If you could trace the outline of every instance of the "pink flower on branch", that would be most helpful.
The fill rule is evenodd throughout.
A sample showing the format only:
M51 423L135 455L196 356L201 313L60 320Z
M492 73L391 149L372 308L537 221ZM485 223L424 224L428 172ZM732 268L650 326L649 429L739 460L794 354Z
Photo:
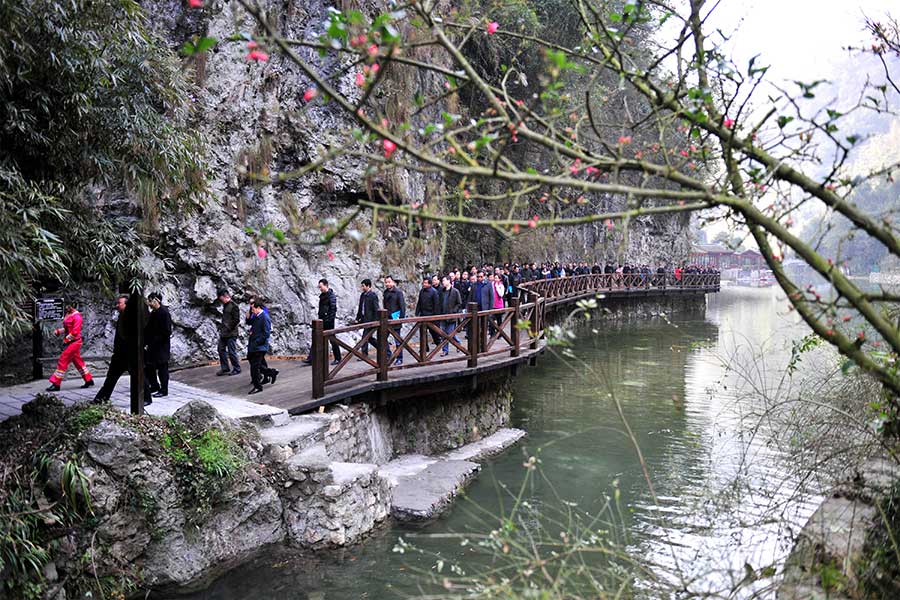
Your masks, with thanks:
M203 1L201 0L188 0L188 3L189 7L194 8L202 8L203 6Z
M309 102L314 99L317 95L317 89L313 87L309 87L304 93L303 97L304 101Z
M261 62L265 62L269 60L269 55L262 51L253 49L247 55L246 59L250 61Z
M257 255L260 259L264 259L266 258L268 254L265 248L261 246L259 246L257 250Z
M379 49L377 45L373 44L368 47L367 51L368 55L374 57L378 55Z
M499 23L497 22L492 22L487 25L487 31L488 35L492 35L496 33L498 31L499 27Z
M632 143L632 137L630 136L620 136L618 139L618 144L621 145L626 145Z
M355 77L355 82L358 87L364 87L366 83L366 78L363 72L357 72L357 73Z
M382 143L385 158L390 159L392 155L397 149L397 145L390 140L384 139Z
M731 118L726 116L723 122L723 126L728 129L732 129L734 127L735 121Z

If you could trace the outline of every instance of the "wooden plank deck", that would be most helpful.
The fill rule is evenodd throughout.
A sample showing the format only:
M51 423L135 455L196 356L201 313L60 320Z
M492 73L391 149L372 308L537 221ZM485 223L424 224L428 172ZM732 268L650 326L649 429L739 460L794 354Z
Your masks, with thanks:
M298 358L268 358L269 367L280 370L275 384L265 386L262 393L247 395L251 387L249 364L243 361L241 374L234 376L217 376L218 364L185 369L172 373L172 379L216 394L221 394L286 410L292 414L299 414L322 406L353 399L370 394L384 392L396 397L412 396L428 387L428 392L443 384L449 388L473 385L479 375L524 364L544 351L543 340L538 349L522 348L519 357L513 357L507 352L479 358L477 367L468 369L464 360L453 360L458 356L453 352L444 360L433 361L425 366L390 370L388 381L377 382L373 374L349 381L327 386L325 396L318 399L312 399L312 367L306 365ZM369 365L354 360L341 371L342 376L369 370Z

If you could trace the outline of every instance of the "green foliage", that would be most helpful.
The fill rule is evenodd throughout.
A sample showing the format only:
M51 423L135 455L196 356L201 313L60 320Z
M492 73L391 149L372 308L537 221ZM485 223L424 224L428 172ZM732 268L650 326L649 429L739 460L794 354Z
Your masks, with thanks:
M196 523L201 522L210 511L222 495L231 478L246 462L243 453L237 443L220 430L211 429L196 436L186 429L176 419L168 419L167 424L167 431L161 438L161 444L173 466L178 487L183 497L183 504L190 520Z
M38 0L31 2L0 0L0 161L0 240L4 249L0 264L0 285L5 290L0 305L0 345L22 332L26 324L12 304L30 296L31 281L68 284L90 280L108 288L134 277L147 277L138 260L138 239L133 221L108 219L94 201L99 189L121 190L140 201L146 224L152 224L161 207L183 210L198 206L204 194L204 143L190 127L190 87L174 54L148 28L142 7L132 0L106 2Z

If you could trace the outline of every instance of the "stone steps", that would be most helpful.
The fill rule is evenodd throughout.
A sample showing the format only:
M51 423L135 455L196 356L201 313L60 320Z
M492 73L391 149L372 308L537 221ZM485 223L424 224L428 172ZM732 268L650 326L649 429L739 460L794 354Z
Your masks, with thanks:
M295 453L323 441L325 432L330 424L330 420L314 416L301 416L297 417L290 417L286 423L260 429L261 442L266 446L276 446L289 449Z
M399 469L390 463L379 471L382 475L395 484L392 491L391 506L391 516L402 521L417 521L426 520L436 517L449 507L452 500L478 472L481 467L477 463L460 460L431 460L426 457L417 456L415 463L406 457L397 460L405 461Z

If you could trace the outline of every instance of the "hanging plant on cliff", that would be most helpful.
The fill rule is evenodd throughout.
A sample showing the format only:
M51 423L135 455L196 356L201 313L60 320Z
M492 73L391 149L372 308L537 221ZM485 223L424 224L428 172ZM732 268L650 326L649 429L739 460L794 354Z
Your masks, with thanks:
M161 212L199 207L205 187L203 142L189 126L190 89L174 53L148 29L143 8L131 0L105 2L37 0L33 2L0 0L0 153L0 217L5 265L0 276L0 348L28 324L14 306L29 296L29 282L43 279L69 283L74 277L111 286L123 279L142 275L137 256L136 219L150 224ZM113 205L117 214L126 214L133 198L141 208L129 217L113 219L104 214ZM105 211L97 206L98 196L116 190Z

